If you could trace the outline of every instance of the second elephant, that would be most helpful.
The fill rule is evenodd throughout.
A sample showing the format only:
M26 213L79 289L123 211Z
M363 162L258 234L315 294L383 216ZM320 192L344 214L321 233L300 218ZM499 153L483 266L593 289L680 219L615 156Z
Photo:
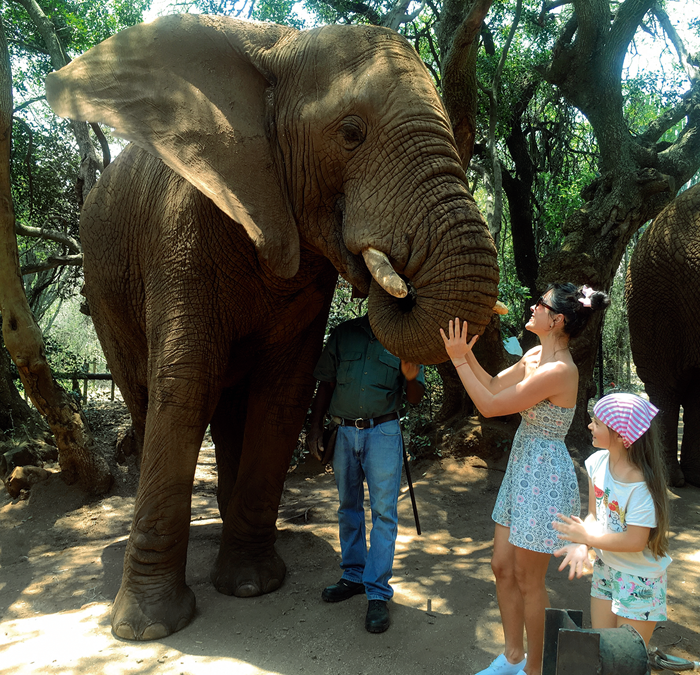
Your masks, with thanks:
M687 482L700 487L700 292L700 183L681 194L659 214L640 239L631 258L626 281L626 291L632 352L638 375L644 384L650 401L658 407L663 444L672 485L679 486ZM679 464L678 455L678 426L681 406L684 426Z

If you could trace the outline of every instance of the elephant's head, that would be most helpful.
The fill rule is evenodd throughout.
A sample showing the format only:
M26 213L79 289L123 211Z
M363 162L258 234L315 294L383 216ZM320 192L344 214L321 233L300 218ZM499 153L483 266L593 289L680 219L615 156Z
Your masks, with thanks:
M469 321L471 333L481 333L490 319L497 294L498 272L494 244L468 190L445 111L427 71L412 47L393 30L364 26L330 26L303 32L281 26L199 15L175 15L130 28L99 45L47 79L47 98L61 116L106 123L159 158L196 186L248 232L266 266L279 277L290 278L297 273L302 245L327 257L343 277L369 296L370 321L379 339L393 352L415 362L436 363L446 359L438 328L457 315Z

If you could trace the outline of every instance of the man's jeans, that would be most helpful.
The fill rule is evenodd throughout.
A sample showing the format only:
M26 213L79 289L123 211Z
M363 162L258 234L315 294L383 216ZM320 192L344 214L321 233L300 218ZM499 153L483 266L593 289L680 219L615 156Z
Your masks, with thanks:
M394 592L388 582L392 575L393 560L398 527L397 504L401 480L402 460L402 446L400 425L397 418L368 429L359 429L349 426L339 426L333 461L333 466L340 502L338 512L343 578L351 581L364 583L368 600L390 600ZM363 482L366 478L368 485L372 515L369 552L366 543Z

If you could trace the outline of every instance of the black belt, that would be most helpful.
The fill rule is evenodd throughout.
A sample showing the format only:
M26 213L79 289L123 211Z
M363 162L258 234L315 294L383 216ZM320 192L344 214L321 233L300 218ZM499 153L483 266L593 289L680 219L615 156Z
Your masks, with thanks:
M393 412L388 414L374 418L362 419L364 418L350 419L342 418L340 424L344 426L353 426L359 429L366 429L394 419L398 419L398 412Z

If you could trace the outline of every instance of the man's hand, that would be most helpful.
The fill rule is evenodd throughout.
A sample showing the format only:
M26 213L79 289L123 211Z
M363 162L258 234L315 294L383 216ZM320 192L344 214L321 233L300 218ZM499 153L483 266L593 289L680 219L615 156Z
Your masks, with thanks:
M418 375L420 371L420 365L407 361L401 360L401 371L406 380L409 381L414 380Z
M317 460L321 461L321 457L324 451L323 438L323 428L314 426L309 429L306 439L307 447L309 451Z

